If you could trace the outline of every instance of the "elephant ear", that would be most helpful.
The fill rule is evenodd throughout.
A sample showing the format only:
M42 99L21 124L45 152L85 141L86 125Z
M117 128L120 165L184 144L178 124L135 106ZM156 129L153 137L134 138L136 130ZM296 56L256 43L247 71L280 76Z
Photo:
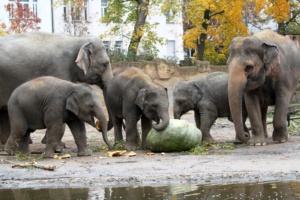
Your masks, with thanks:
M135 104L142 110L144 109L145 97L147 90L148 89L141 89L138 94L135 101Z
M78 116L79 112L79 107L78 102L75 91L74 93L73 93L67 98L66 105L66 109L72 112L77 116Z
M192 98L192 102L195 104L200 100L203 94L202 90L201 89L198 85L194 83L192 87L192 92L191 90L192 96L191 96Z
M262 44L263 50L263 61L265 65L265 69L268 70L278 65L280 61L279 58L279 52L278 47L274 44L264 43Z
M81 47L77 56L76 63L79 68L83 70L85 75L87 74L87 70L90 65L91 62L90 57L91 53L92 55L92 42L85 44Z

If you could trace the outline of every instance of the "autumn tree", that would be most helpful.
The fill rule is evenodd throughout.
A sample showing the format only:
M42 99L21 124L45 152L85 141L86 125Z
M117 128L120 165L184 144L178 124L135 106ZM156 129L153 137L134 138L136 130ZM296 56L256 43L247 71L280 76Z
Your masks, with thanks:
M203 56L213 56L217 51L219 55L220 59L225 59L224 51L226 51L226 47L234 36L241 35L239 36L247 35L247 29L243 23L242 20L243 15L242 14L243 2L239 0L225 1L227 0L190 0L185 4L186 10L186 15L188 19L190 24L190 28L186 30L186 31L183 37L184 43L186 47L192 49L196 49L196 56L197 60L203 60L206 58Z
M155 56L157 52L156 44L162 44L164 43L163 39L156 34L154 30L159 23L152 23L152 24L147 21L147 17L149 13L154 7L159 9L159 13L165 13L169 12L172 7L177 8L172 11L175 15L178 10L178 6L169 2L178 2L178 0L173 0L169 1L165 0L125 0L121 1L117 0L112 0L108 2L107 12L100 22L113 24L113 25L108 34L104 34L103 37L109 34L119 35L119 36L128 38L130 39L129 46L127 52L127 56L134 57L138 54L138 50L139 46L150 54ZM133 25L134 26L133 30L128 30L128 26L129 27Z
M10 25L8 28L8 32L13 33L20 33L27 32L27 30L38 30L41 28L37 25L41 22L41 19L37 17L34 13L28 6L24 5L19 1L21 0L16 0L15 2L9 3L5 6L6 11L9 12L10 21Z
M225 60L228 50L228 46L233 37L238 36L244 36L248 34L247 23L254 18L261 20L260 16L266 16L279 22L283 21L288 17L289 11L289 2L286 0L233 0L229 1L225 0L185 0L186 15L189 21L189 27L186 31L184 37L184 43L187 48L193 48L197 50L196 58L199 60L207 59L213 57L218 60ZM245 13L249 14L245 8L252 8L250 15L245 17Z
M4 36L7 35L7 32L5 31L6 27L5 23L1 23L0 26L0 36Z

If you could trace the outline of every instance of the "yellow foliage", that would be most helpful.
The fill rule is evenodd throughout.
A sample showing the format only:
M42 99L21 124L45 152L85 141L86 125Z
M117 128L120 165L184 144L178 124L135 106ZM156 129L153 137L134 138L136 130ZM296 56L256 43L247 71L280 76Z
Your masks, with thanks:
M281 22L288 18L290 10L290 2L286 0L189 0L189 2L186 6L186 14L190 23L190 29L186 31L183 37L185 47L192 49L197 47L196 41L199 39L201 33L206 33L208 37L209 41L206 41L207 45L214 47L222 47L221 53L225 55L228 53L228 46L233 37L240 36L244 36L248 35L248 29L243 22L243 9L246 4L254 4L257 13L261 13L267 16L274 18L277 22ZM215 48L206 48L204 54L214 54L213 49ZM209 10L209 20L204 20L204 14L206 10ZM203 23L208 24L207 30L204 30Z
M281 22L285 20L289 17L290 9L290 2L286 0L254 0L257 12L263 12L265 15L273 17L277 22Z

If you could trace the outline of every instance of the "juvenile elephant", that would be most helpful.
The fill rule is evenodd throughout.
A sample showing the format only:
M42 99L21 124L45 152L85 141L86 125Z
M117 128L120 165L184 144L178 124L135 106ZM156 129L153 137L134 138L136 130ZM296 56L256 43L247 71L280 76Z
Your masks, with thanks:
M115 141L123 140L122 131L122 123L124 118L126 126L126 141L125 148L128 150L132 150L136 148L139 138L137 127L137 123L141 118L142 134L142 147L146 149L146 138L148 133L152 127L158 131L166 128L169 123L169 115L168 111L169 105L167 91L164 87L156 83L146 74L142 70L132 67L120 72L114 76L107 88L108 98L108 106L111 111L111 115L114 127ZM152 120L158 124L152 124Z
M112 147L107 138L107 121L102 109L100 100L90 86L86 84L77 84L67 81L48 76L46 76L26 82L14 90L8 102L8 109L11 126L11 132L4 149L10 154L14 154L17 150L25 154L30 154L28 140L31 132L37 129L42 129L47 128L46 133L47 134L46 141L45 157L52 157L56 148L60 141L64 133L64 122L68 125L74 137L78 150L77 156L89 156L91 152L87 149L86 138L85 122L95 127L94 116L100 121L102 128L102 132L104 140L111 150Z
M73 82L84 82L97 85L102 89L106 101L106 86L113 76L110 64L110 61L103 43L98 37L76 37L59 34L46 33L40 32L31 32L29 33L12 35L3 37L0 37L0 111L0 145L5 143L10 133L10 129L8 121L7 108L7 102L13 90L23 83L32 79L42 76L52 76ZM109 129L113 126L110 122Z
M215 121L219 117L228 117L229 120L232 121L229 105L228 98L228 73L222 72L213 72L206 75L198 77L188 81L183 82L179 82L175 87L173 93L173 111L175 119L180 119L181 116L191 110L194 110L194 115L196 126L201 130L202 134L202 141L207 142L214 141L210 133L210 129ZM245 131L248 132L245 122L247 118L247 113L245 105L243 103L243 126Z
M281 143L287 141L288 137L288 132L286 124L286 117L288 113L288 108L296 87L298 83L300 75L300 54L299 50L293 41L270 30L265 30L252 36L246 37L237 37L232 40L229 48L230 54L227 61L229 72L229 82L228 86L229 98L229 102L235 128L236 136L240 141L245 142L250 139L249 133L244 133L242 122L242 114L241 107L243 94L244 96L252 129L252 136L251 143L258 145L266 145L265 137L267 136L266 124L268 105L275 105L275 110L273 122L274 131L273 132L273 140Z

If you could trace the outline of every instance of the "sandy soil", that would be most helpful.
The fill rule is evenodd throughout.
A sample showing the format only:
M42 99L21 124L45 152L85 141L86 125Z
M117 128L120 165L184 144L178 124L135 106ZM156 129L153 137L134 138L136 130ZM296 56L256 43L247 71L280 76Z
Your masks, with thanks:
M137 155L132 157L125 155L118 157L107 157L108 151L100 152L93 152L91 157L76 157L76 146L73 138L69 130L66 131L63 140L67 146L64 153L70 153L72 157L65 159L40 159L42 150L45 146L40 142L45 133L43 129L32 134L34 144L30 145L31 151L38 154L32 154L32 158L35 158L37 163L44 166L56 166L56 170L50 171L32 168L12 168L13 164L8 162L23 163L27 162L19 160L17 156L8 156L4 151L0 152L0 188L25 187L51 187L64 186L68 187L81 186L112 186L146 184L159 185L185 183L205 184L210 183L217 184L221 183L244 182L279 181L294 180L300 180L299 165L300 167L300 137L296 136L290 136L289 141L281 144L274 144L270 138L267 146L258 147L251 146L243 144L238 145L232 150L221 147L222 142L217 148L210 150L208 154L204 155L194 155L188 152L183 152L147 155L149 151L145 150L136 150ZM216 121L210 132L216 141L230 143L234 141L235 135L232 123L225 118L221 118ZM94 128L87 125L88 146L93 149L101 147L103 144L102 136ZM160 82L168 87L170 102L170 115L172 112L172 88L179 79L175 79L167 82ZM189 112L182 117L194 124L193 112ZM109 138L113 143L113 131L109 131ZM269 125L268 130L270 135L272 132L272 125Z

